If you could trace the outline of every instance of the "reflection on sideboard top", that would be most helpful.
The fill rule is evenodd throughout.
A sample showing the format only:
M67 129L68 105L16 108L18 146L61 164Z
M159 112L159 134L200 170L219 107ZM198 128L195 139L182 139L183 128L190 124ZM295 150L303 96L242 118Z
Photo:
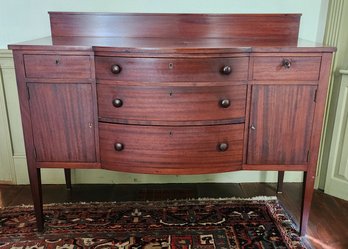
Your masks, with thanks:
M331 52L335 49L318 44L298 39L300 20L301 14L187 14L103 13L50 12L51 36L27 42L10 45L10 49L57 50L70 50L112 51L120 53L173 53L209 53L260 52Z

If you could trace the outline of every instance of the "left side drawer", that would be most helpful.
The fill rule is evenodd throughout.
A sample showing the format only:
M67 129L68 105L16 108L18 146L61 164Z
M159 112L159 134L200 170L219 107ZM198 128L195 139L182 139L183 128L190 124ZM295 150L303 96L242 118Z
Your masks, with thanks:
M91 65L90 56L86 55L24 55L25 72L27 78L48 78L52 79L56 78L63 79L86 79L91 78Z

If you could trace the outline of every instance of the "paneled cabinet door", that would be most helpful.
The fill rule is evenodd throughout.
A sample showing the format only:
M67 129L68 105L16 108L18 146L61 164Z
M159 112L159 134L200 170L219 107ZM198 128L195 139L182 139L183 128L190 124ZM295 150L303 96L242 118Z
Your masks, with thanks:
M94 133L94 119L92 95L92 89L90 84L34 83L27 84L29 94L30 112L32 123L33 135L36 157L36 161L58 161L91 162L96 161L95 134Z
M253 85L252 90L248 147L247 164L307 164L310 142L315 104L315 94L317 87L308 85Z

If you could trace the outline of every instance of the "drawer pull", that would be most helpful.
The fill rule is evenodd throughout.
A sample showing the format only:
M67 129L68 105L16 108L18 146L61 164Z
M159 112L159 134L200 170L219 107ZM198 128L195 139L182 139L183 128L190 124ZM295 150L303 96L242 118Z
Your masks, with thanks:
M228 143L221 143L219 144L218 145L218 150L222 152L227 151L229 147Z
M287 69L290 69L291 65L291 63L292 63L290 59L283 59L282 64L283 67Z
M124 145L121 143L115 143L114 147L116 151L122 151L124 149Z
M123 103L124 102L120 99L117 99L117 98L112 101L113 106L117 108L122 107Z
M121 71L122 70L121 66L120 66L116 64L115 64L111 66L111 72L114 74L119 74Z
M230 105L231 104L229 99L224 99L220 101L220 106L223 108L228 108Z
M227 65L223 66L221 69L221 73L225 75L227 75L231 74L232 70L231 66Z

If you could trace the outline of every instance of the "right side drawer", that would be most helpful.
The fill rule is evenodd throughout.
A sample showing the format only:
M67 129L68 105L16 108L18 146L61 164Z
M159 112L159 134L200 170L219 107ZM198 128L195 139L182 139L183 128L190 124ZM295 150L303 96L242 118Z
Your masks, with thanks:
M319 75L321 62L321 56L255 56L253 66L253 80L284 80L315 81L319 79Z

